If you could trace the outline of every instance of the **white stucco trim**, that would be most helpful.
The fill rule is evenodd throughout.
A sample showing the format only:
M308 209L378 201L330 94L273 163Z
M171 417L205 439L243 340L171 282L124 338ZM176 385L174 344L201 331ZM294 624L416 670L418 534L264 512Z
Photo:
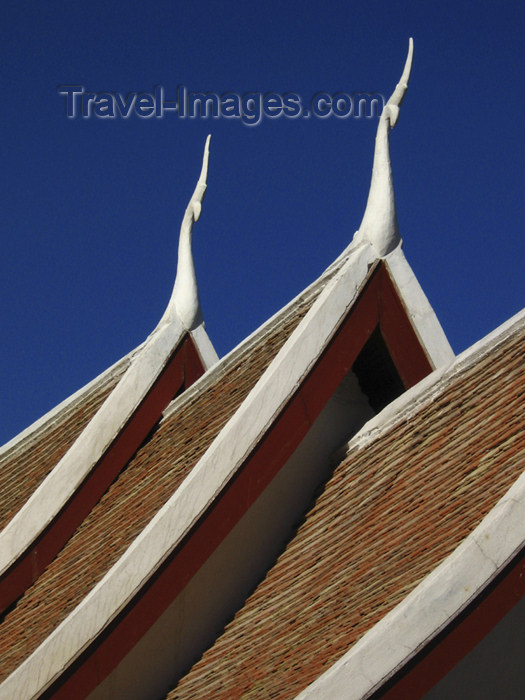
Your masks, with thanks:
M454 358L454 353L439 322L437 317L404 255L400 245L384 259L391 278L395 285L416 333L434 369L449 364Z
M204 328L192 255L192 233L194 223L199 219L206 188L210 135L206 140L200 176L184 215L180 232L177 272L173 292L165 312L156 328L133 358L130 365L117 385L67 452L0 533L0 577L17 561L58 514L107 450L145 397L186 332L190 333L200 358L206 370L216 363L218 358ZM87 388L85 388L5 446L0 454L15 449L23 441L37 437L41 428Z
M28 441L36 441L42 429L46 429L49 423L62 415L74 401L86 394L102 382L107 381L123 362L128 361L133 364L155 332L146 341L54 408L0 448L0 455L25 447ZM224 371L247 346L254 343L261 334L266 332L295 305L298 299L316 293L319 287L326 283L326 277L332 273L335 268L340 267L352 248L350 244L318 279L269 319L222 359L217 371ZM9 534L3 539L4 531L0 532L0 561L1 571L5 571L31 543L30 532L41 531L45 526L44 517L53 517L50 513L50 508L43 506L41 511L42 519L40 526L34 521L32 528L25 528L21 521L22 511L9 523L9 529L18 529L18 537L15 542ZM40 510L40 496L48 502L48 506L61 498L60 492L54 490L53 484L60 485L61 475L67 470L64 466L67 454L61 461L60 471L46 482L31 498L31 503L23 513L31 512L37 521ZM218 363L218 356L206 332L204 323L189 332L204 367L207 371ZM201 390L216 376L207 372L184 393L185 398ZM109 429L112 420L107 425L105 418L120 401L119 396L127 392L121 387L109 406L105 408L108 398L101 408L105 407L103 417L98 419L96 425L101 423ZM140 363L126 380L126 384L135 386L142 367L148 364L143 358ZM178 397L165 411L165 415L176 409L182 397ZM176 320L174 338L180 339L181 329ZM77 464L77 481L82 478L82 468ZM86 454L86 458L98 461L96 454ZM75 477L65 479L64 487L71 484ZM161 322L156 332L167 326L166 322ZM148 377L142 376L143 385L147 387ZM112 419L115 425L120 422L115 414ZM121 423L126 421L124 412L120 418ZM91 440L82 437L84 445ZM134 394L140 402L139 392ZM151 375L150 386L155 381ZM91 433L95 428L85 428ZM57 501L57 510L61 507Z
M197 351L205 369L207 370L214 366L219 360L218 356L205 330L204 322L202 323L194 329L190 331L190 335L194 341Z
M288 399L299 385L331 338L339 323L358 296L377 258L370 244L363 243L352 248L344 265L328 283L303 319L238 410L222 430L198 463L174 494L131 545L123 556L77 607L34 652L0 687L0 698L31 698L41 693L104 629L133 597L211 504L242 463Z
M477 596L482 592L523 546L525 542L525 473L523 473L472 533L429 575L397 606L367 633L329 669L297 696L297 700L324 700L330 698L345 700L360 700L369 696L382 685L445 627ZM449 370L439 370L401 397L386 410L367 423L349 445L362 447L414 411L423 403L431 402L434 397L452 377L467 366L473 364L506 338L525 324L525 309L460 356Z

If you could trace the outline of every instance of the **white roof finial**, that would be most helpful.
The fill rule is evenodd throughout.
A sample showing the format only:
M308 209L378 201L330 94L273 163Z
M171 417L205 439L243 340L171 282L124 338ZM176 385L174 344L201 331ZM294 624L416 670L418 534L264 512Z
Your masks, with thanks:
M379 256L383 257L389 253L400 243L401 239L398 226L389 149L389 130L394 127L398 119L401 104L406 92L411 71L413 51L413 41L410 37L408 53L402 76L393 93L384 108L379 121L376 138L372 176L367 205L359 231L360 236L366 237L375 248Z
M200 217L204 196L206 191L209 153L209 146L211 135L207 136L205 146L201 173L195 189L186 209L181 226L179 239L177 272L171 299L161 321L167 321L174 312L185 329L192 330L202 323L202 316L192 252L192 237L193 225Z

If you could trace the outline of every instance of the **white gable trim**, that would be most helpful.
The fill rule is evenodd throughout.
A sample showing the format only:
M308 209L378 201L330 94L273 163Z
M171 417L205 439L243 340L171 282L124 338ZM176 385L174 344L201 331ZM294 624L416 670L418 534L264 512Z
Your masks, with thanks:
M182 327L175 322L159 328L151 335L140 353L136 355L127 371L92 419L64 456L0 533L0 575L10 568L30 546L38 536L58 514L109 447L134 412L139 403L146 395L184 334Z
M384 260L392 280L397 288L398 294L404 305L413 327L434 369L449 364L454 358L454 353L439 322L437 317L406 259L400 245L390 253Z
M232 477L306 375L330 340L342 319L356 300L377 261L377 256L372 246L364 241L354 241L331 267L341 266L328 282L308 312L238 410L219 434L202 458L174 494L101 581L42 644L0 687L0 699L19 695L31 697L47 688L101 632L128 603L202 515ZM412 321L419 325L424 316L431 317L430 326L434 328L433 313L425 297L418 296L419 285L414 284L413 276L400 250L388 256L389 271L401 294ZM198 381L190 392L203 388L214 372ZM268 322L239 347L259 338L262 330L268 327ZM237 348L226 359L227 363L239 353ZM217 366L216 371L223 371L224 360Z
M189 332L194 342L197 352L206 371L215 365L220 360L205 330L204 323L202 323L194 329Z

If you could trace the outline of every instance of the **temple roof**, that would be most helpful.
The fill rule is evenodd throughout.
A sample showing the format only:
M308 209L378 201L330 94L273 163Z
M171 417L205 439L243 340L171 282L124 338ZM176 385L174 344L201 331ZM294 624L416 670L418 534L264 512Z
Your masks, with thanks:
M363 222L352 242L317 280L219 361L204 328L191 249L193 225L199 218L206 187L209 139L206 143L201 174L182 220L177 275L171 300L158 325L142 345L4 447L0 453L2 506L0 540L0 698L25 697L181 697L341 697L351 681L353 697L363 697L381 687L482 593L525 542L515 511L525 499L520 479L524 456L522 351L525 322L523 313L457 359L402 250L393 193L388 138L406 90L412 58L412 41L404 72L379 122L370 195ZM483 543L486 534L499 544L496 553Z
M438 372L424 381L424 392L418 387L392 404L380 420L372 419L350 443L279 558L212 646L172 690L167 698L295 697L356 644L428 576L468 537L522 473L525 457L525 434L523 424L525 314L509 332L502 332L475 353L457 359L445 373ZM355 673L344 697L363 697L364 680ZM341 697L325 692L315 697Z

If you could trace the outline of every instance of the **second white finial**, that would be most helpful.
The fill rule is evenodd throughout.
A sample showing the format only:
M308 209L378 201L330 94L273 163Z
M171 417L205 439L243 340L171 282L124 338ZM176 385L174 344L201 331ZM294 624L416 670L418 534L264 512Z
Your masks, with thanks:
M410 37L407 59L401 78L389 100L383 109L378 126L375 145L373 166L371 182L366 209L359 230L359 235L367 238L374 247L379 256L383 257L393 250L401 241L397 219L389 145L389 130L395 126L399 116L400 107L406 92L411 71L413 52L413 41Z
M207 179L209 152L210 134L206 140L200 176L192 196L186 208L180 230L178 253L177 272L171 299L161 321L166 321L175 313L185 330L192 330L202 323L202 316L192 252L192 239L193 225L200 217L203 201L207 186Z

